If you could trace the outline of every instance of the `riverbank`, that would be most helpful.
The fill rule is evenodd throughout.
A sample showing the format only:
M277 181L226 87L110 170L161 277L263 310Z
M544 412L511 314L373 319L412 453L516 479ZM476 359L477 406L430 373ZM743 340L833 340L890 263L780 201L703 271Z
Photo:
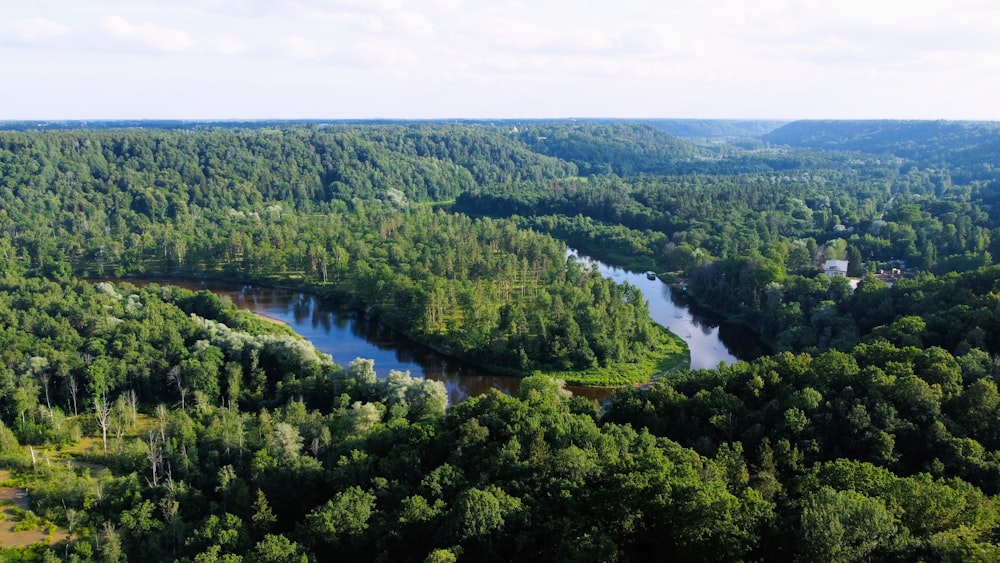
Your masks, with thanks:
M728 316L718 311L697 297L688 289L687 280L681 279L676 282L668 284L679 302L683 303L689 310L703 317L712 317L716 319L721 332L734 333L743 333L737 340L749 346L744 348L735 346L731 347L741 359L748 360L758 357L774 354L774 343L766 340L753 324L740 315ZM737 338L729 339L731 345Z
M521 371L505 366L475 361L474 357L456 354L446 346L424 341L383 322L378 315L362 307L331 284L319 286L287 279L277 280L246 280L220 279L203 275L187 279L160 275L153 278L133 276L121 280L133 283L148 282L179 285L193 290L225 288L231 301L239 301L250 286L255 291L281 291L300 292L326 304L343 319L335 323L349 322L364 325L363 332L371 332L373 324L383 328L376 329L380 349L388 341L404 339L412 345L451 360L444 362L435 359L432 363L445 365L468 364L470 368L458 368L464 373L474 373L463 377L523 377L536 372L566 380L571 385L582 387L623 387L654 380L658 375L669 371L686 370L690 364L690 352L682 339L661 326L657 345L640 362L620 363L578 371L533 370ZM241 308L249 308L260 319L284 325L305 339L324 338L322 334L304 335L300 333L298 315L312 317L311 323L314 329L331 323L327 320L316 318L311 305L296 314L296 326L290 325L291 318L278 318L273 314L259 310L255 303L259 296L237 304ZM366 353L353 351L347 353L323 348L345 367L354 357L365 357ZM416 350L407 353L406 357L426 357L427 353ZM358 329L354 327L344 338L357 338Z
M571 385L617 388L655 383L667 374L678 372L686 372L690 367L690 350L682 339L665 328L657 325L664 340L663 344L650 352L646 361L618 364L604 368L596 368L580 371L563 371L541 372L551 377L564 380Z
M581 370L552 370L546 369L518 370L509 366L475 361L474 355L455 354L450 348L417 338L405 332L399 333L414 343L427 348L441 355L472 364L493 374L521 378L535 374L540 374L566 381L570 385L585 387L598 387L617 388L655 381L663 373L681 370L687 371L690 367L690 351L683 339L661 325L653 323L658 332L657 341L654 347L648 350L644 359L636 362L620 362L605 366L596 366Z
M276 318L272 316L257 312L252 312L256 317L262 320L273 324L285 326L290 327L289 323L283 320Z

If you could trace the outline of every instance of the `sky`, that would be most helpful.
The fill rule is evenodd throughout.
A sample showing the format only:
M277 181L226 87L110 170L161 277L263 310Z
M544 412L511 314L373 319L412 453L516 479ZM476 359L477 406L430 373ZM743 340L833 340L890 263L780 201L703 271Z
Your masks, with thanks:
M954 119L1000 120L1000 3L990 0L838 0L834 2L791 0L4 0L0 9L0 120L117 119L469 119L541 118Z

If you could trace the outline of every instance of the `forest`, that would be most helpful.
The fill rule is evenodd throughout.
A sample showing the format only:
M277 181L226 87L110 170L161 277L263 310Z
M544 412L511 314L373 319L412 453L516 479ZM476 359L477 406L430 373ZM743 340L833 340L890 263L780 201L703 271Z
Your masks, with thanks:
M559 560L640 562L655 556L687 561L985 561L1000 559L1000 290L997 146L1000 129L991 123L866 121L771 122L526 120L493 122L104 123L0 126L0 500L25 490L30 503L1 500L0 555L10 561L455 561ZM234 280L302 289L443 353L523 380L514 397L495 391L449 406L444 385L403 372L376 373L371 360L325 356L288 328L236 308L228 299L143 278ZM755 331L775 354L706 370L690 370L684 341L653 322L639 288L613 282L567 255L568 247L630 269L661 272L691 300ZM604 405L571 395L565 383L620 386ZM826 276L825 260L847 260L847 277Z

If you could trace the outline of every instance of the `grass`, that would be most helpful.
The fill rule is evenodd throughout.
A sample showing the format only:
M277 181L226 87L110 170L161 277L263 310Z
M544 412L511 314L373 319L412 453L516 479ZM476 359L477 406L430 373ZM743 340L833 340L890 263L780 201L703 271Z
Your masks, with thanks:
M35 530L37 528L48 527L49 524L33 512L19 507L13 506L7 510L11 516L11 520L17 523L13 528L14 532Z
M0 486L0 561L16 560L35 561L34 554L39 554L50 545L70 538L69 531L58 527L54 522L33 512L29 506L27 492L24 488L23 478L17 477L10 470L0 470L0 482L6 486ZM36 449L35 453L39 463L43 466L49 461L72 460L74 465L86 466L94 470L104 470L103 466L96 464L91 461L100 463L104 444L99 436L84 436L70 445L56 447ZM125 433L123 440L142 438L158 424L152 415L138 414L135 426ZM108 437L109 454L115 446L114 438Z
M104 446L98 430L90 427L89 431L92 435L83 436L71 444L35 449L38 464L72 461L73 466L87 467L94 471L102 470L106 468L103 464L103 458ZM137 439L145 440L150 430L156 428L157 423L154 416L138 412L135 426L130 428L123 434L121 444L122 448L132 440ZM109 428L107 448L109 456L116 453L119 443ZM82 413L78 418L84 418L90 416ZM88 422L81 422L84 428L88 427Z
M661 326L662 334L661 344L651 351L643 361L631 363L621 363L606 367L596 367L581 371L552 371L543 373L551 377L565 380L567 384L582 386L617 387L649 383L656 381L665 374L678 371L688 371L690 364L690 350L681 338Z

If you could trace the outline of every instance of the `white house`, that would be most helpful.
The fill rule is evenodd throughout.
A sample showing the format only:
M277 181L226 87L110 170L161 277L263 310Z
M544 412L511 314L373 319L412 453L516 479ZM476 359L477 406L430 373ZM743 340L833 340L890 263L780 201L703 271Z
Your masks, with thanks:
M846 277L849 263L847 260L826 260L824 267L824 273L829 277Z

